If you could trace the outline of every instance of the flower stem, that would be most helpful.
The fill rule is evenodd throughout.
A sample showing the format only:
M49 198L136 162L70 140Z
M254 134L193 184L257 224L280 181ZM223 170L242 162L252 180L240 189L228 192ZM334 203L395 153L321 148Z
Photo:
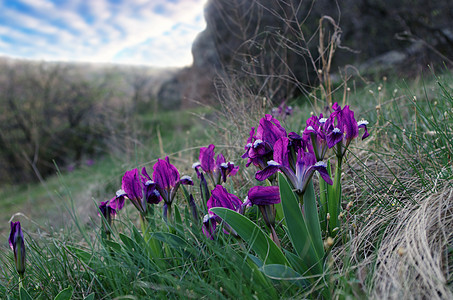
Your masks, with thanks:
M320 200L320 204L321 214L320 212L321 220L321 224L322 231L326 231L326 218L328 206L327 205L327 188L326 183L322 177L319 177L319 182Z
M302 214L304 214L303 203L304 205L304 193L295 193L298 195L299 199L299 206L301 210Z
M140 213L140 223L143 236L145 242L148 242L149 238L148 226L146 218L143 214Z
M170 205L169 203L167 212L168 214L168 219L167 219L171 225L173 223L172 216L173 216L173 212L171 204Z
M23 286L24 275L25 274L21 273L19 275L19 290L24 287Z
M280 249L281 247L281 245L278 237L274 228L274 226L270 226L271 232L271 238Z
M328 205L328 211L330 215L329 226L329 234L333 237L337 234L333 231L338 227L338 217L340 212L341 204L341 183L342 161L343 157L337 157L337 161L333 186L333 193L329 194Z

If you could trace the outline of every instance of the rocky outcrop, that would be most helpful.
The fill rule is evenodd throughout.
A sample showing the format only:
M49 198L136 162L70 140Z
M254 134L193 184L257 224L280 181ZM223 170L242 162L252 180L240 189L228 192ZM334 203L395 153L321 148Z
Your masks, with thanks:
M228 76L236 76L252 92L277 102L284 98L293 96L306 87L319 85L315 68L320 68L318 48L319 41L318 33L319 19L325 15L330 16L342 29L336 33L337 49L332 65L334 73L340 67L347 64L359 65L376 58L371 67L382 62L391 66L396 62L402 66L408 66L404 61L410 61L409 66L418 65L424 66L437 60L441 66L445 62L452 64L453 56L452 19L453 1L402 0L397 3L391 0L342 0L336 4L329 0L306 1L294 0L281 1L269 0L209 0L205 8L206 30L199 34L193 45L193 65L176 76L179 81L178 85L164 85L162 89L179 88L181 93L173 93L173 97L182 96L181 104L193 100L204 102L212 102L214 90L213 80L217 75ZM324 25L326 38L334 34L331 24ZM426 45L412 53L405 50L418 46L421 42ZM309 57L309 52L315 60L313 64Z

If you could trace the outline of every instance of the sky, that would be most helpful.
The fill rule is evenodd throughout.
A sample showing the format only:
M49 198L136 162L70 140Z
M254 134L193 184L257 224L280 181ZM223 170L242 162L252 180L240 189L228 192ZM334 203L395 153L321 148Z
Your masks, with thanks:
M186 66L192 64L191 45L197 34L203 30L206 25L203 15L204 6L207 0L39 0L0 0L0 56L38 60L116 63L165 67L175 67Z

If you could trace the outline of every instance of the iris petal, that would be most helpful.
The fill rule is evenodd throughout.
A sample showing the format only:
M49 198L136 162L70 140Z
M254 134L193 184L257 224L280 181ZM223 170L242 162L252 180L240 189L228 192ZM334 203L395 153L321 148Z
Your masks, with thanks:
M278 203L280 203L280 195L278 186L255 186L250 189L248 193L248 198L251 203L255 205L270 205Z

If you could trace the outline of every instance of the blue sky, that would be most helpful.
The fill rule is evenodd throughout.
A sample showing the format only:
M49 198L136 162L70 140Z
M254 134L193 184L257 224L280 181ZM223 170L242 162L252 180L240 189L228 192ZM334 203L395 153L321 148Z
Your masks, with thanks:
M206 26L203 15L203 8L207 0L37 0L0 0L0 56L55 61L105 62L110 63L141 64L161 67L190 65L192 61L191 44L195 38Z

